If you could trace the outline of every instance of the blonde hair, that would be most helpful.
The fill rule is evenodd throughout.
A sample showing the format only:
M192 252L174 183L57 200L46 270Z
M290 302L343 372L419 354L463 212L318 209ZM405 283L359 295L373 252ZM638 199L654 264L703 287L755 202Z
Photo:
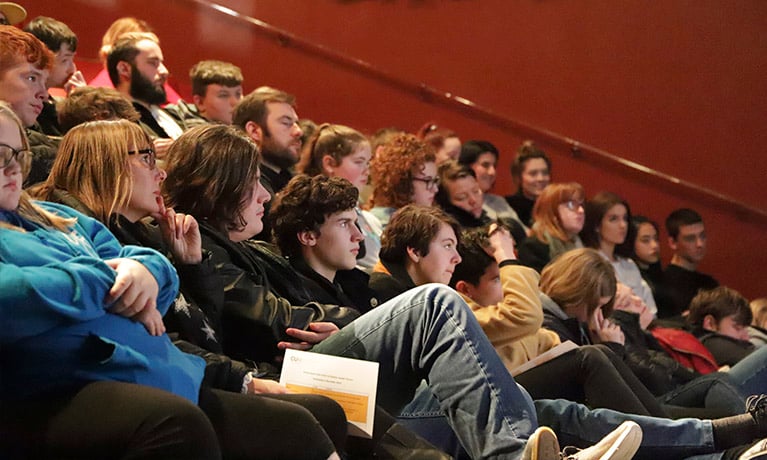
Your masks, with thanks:
M71 129L63 138L51 171L39 194L44 199L50 197L56 189L65 190L74 196L92 211L95 217L102 222L108 222L109 216L129 203L133 187L133 180L128 161L129 149L142 149L152 145L150 139L138 125L126 120L86 122Z
M26 191L22 191L16 211L23 218L37 224L50 228L62 231L67 231L75 223L76 219L63 218L45 210L33 203ZM17 126L22 144L22 149L29 150L30 146L22 124L20 120L7 103L0 101L0 118L13 123ZM27 160L21 164L22 173L22 177L26 177L30 169L31 162L31 158L27 158ZM18 231L25 232L23 228L4 222L0 221L0 227L6 228Z
M563 228L559 214L559 205L570 200L578 200L583 201L585 197L584 189L580 184L573 182L571 183L553 183L544 188L544 189L536 201L532 212L534 223L532 227L532 233L538 240L546 244L550 243L549 238L554 237L564 242L572 240Z
M750 302L750 307L753 314L752 325L762 328L767 327L767 298L763 297L761 298L757 298Z
M99 55L101 62L105 65L107 56L118 38L124 34L132 32L152 32L151 28L147 22L133 17L125 17L117 19L113 22L102 37L102 46L99 51Z
M612 308L616 291L616 278L614 269L610 263L594 249L588 248L580 248L566 252L555 259L542 270L539 288L564 310L583 306L590 317L598 307L600 297L610 297L610 301L602 307L605 318L610 315Z

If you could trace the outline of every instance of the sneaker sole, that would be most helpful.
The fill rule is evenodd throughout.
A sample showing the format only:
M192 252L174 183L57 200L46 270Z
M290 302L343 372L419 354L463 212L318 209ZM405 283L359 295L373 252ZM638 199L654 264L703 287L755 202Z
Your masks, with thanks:
M536 431L537 436L533 436L535 444L532 450L532 456L531 460L560 460L560 447L555 433L549 427L539 427Z
M642 437L642 430L635 422L627 421L620 425L621 433L605 454L600 457L600 460L631 460L637 451L641 443Z

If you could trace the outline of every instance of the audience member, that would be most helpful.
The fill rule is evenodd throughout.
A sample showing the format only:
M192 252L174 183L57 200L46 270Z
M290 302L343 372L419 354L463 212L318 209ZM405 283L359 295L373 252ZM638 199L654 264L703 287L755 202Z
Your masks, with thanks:
M12 2L0 2L0 25L16 25L21 23L27 16L26 10L21 6Z
M122 17L114 21L106 31L102 37L102 45L98 52L103 68L93 79L88 82L88 85L94 87L101 87L114 88L107 69L107 57L113 48L115 43L123 34L139 32L153 33L153 30L146 21L132 17ZM181 98L176 90L166 81L163 86L169 103L175 103Z
M551 178L551 163L545 152L539 148L531 141L525 141L520 147L511 167L511 175L518 187L518 191L513 195L509 195L505 197L508 203L516 212L523 224L532 228L533 221L532 214L534 205L538 197L550 182Z
M240 68L230 63L216 60L207 60L199 62L192 67L189 73L192 89L193 105L181 100L164 108L179 121L186 129L210 122L228 124L232 124L232 119L234 108L242 98L242 84L243 78Z
M433 122L429 122L422 126L416 134L418 139L432 146L435 152L435 161L437 166L448 160L457 160L461 150L461 141L456 133L448 129L439 126Z
M58 147L58 140L50 138L41 132L32 128L36 125L36 121L43 108L43 104L48 96L46 85L48 72L55 57L44 44L32 35L13 26L0 25L0 100L8 103L24 125L32 154L31 169L25 176L25 185L31 185L46 179Z
M371 213L378 218L384 228L388 223L391 216L397 209L411 203L421 206L432 206L439 186L434 150L431 146L419 140L415 136L403 133L396 136L378 149L370 165L370 173L374 188L369 204Z
M750 302L750 306L753 314L753 319L749 329L749 339L754 346L761 347L767 345L767 298L763 297L755 299Z
M49 71L46 85L48 89L55 88L63 88L67 94L75 88L82 87L86 84L82 74L77 70L74 60L78 42L77 37L66 24L49 17L39 16L26 25L24 30L30 33L43 42L54 55L53 63ZM43 103L43 110L37 118L37 122L41 131L45 134L51 136L60 136L64 134L59 125L56 110L57 100L50 93Z
M647 306L653 314L657 316L657 306L649 285L642 277L637 265L630 257L632 252L633 230L629 223L631 219L630 209L627 202L615 194L608 192L600 192L585 203L585 222L581 233L581 237L585 246L597 249L613 266L618 281L632 290Z
M561 254L572 249L583 247L579 234L583 227L585 218L584 205L585 194L581 184L574 183L554 183L547 186L540 195L535 204L532 215L534 223L531 229L531 235L522 241L518 248L519 263L533 268L540 273L549 262Z
M498 150L491 142L480 140L470 140L463 144L458 158L458 162L471 168L474 172L483 194L484 200L483 208L491 219L495 220L512 221L518 222L527 233L528 228L523 225L515 211L509 205L503 197L490 193L495 184L497 175L497 165L499 154ZM522 239L516 239L519 243Z
M312 458L339 458L327 434L307 411L281 402L212 389L203 383L205 362L176 348L165 334L161 316L171 305L180 284L171 263L154 250L135 246L121 246L111 233L99 222L62 205L32 201L21 188L23 172L28 171L28 146L20 122L6 105L0 103L0 141L3 145L0 208L1 257L3 322L9 327L2 333L3 352L2 411L20 415L14 422L21 435L14 448L36 453L43 458L104 458L121 451L143 458L222 458L254 458L261 455ZM300 425L303 443L285 438L275 439L272 430L288 433ZM328 408L335 408L339 423L345 423L341 408L329 401ZM114 411L119 417L111 417L102 410L112 402ZM92 407L101 407L102 413L95 417ZM83 417L90 415L99 421L95 424Z
M713 289L719 285L718 281L711 276L697 271L699 265L705 256L707 247L707 236L705 227L702 217L694 210L687 208L682 208L674 211L667 217L665 224L668 237L668 244L674 252L669 264L664 271L664 289L668 297L667 301L659 312L659 317L681 320L681 316L686 315L692 298L701 290Z
M297 170L308 175L325 175L331 177L342 177L350 182L361 192L368 182L370 167L371 149L370 144L362 134L351 128L341 125L322 124L315 132L305 146ZM369 274L378 261L382 228L380 221L370 212L361 209L359 202L355 208L357 215L357 224L364 237L357 260L357 267Z
M752 323L753 315L748 300L735 290L722 286L713 289L699 292L690 303L689 314L687 318L693 332L712 354L719 365L733 366L747 356L754 352L756 348L749 340L748 327ZM767 387L767 377L764 381Z
M272 210L275 240L283 255L297 271L313 299L321 303L353 307L363 313L379 305L375 295L368 287L369 275L356 268L358 251L364 236L356 224L357 220L358 189L347 180L340 177L298 175L291 180L286 188L278 195Z
M661 259L659 237L659 228L657 223L648 219L647 217L639 215L634 215L631 219L631 224L632 230L628 234L634 238L633 245L629 239L630 256L634 261L639 269L643 279L646 281L650 288L659 310L663 310L662 305L666 303L666 295L664 291L663 272L661 264Z
M107 57L107 68L114 87L132 102L134 107L140 114L143 125L148 128L148 133L153 139L153 144L158 156L163 159L170 144L183 133L183 127L166 111L159 106L167 101L167 96L163 85L168 77L168 71L164 64L164 57L155 34L143 32L126 33L115 42Z
M58 114L59 124L63 132L67 132L72 128L78 125L89 121L125 119L138 124L140 116L129 100L112 88L103 88L83 87L75 90L65 99L58 103Z

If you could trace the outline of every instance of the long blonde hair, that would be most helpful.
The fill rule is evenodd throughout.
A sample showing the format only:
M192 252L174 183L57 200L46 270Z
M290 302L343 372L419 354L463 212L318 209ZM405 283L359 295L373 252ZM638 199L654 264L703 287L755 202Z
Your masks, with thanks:
M118 210L127 206L132 195L133 179L128 162L130 149L142 149L153 144L138 124L125 120L87 122L72 128L63 138L51 171L38 196L48 200L57 189L67 191L92 211L94 216L102 222L108 222L109 216Z
M62 231L66 231L75 223L74 219L63 218L45 210L33 203L26 191L22 191L16 212L25 219L40 225ZM0 118L12 122L17 126L22 143L22 149L29 150L29 143L21 122L9 105L4 102L0 101ZM27 158L21 165L22 171L22 177L26 177L29 172L31 164L31 158ZM25 230L20 227L4 222L0 221L0 227L8 228L14 230L24 232Z

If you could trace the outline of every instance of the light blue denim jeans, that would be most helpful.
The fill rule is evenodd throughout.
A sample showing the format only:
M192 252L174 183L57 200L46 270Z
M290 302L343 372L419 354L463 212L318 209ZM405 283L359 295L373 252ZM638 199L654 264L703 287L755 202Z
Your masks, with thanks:
M463 446L472 458L520 458L527 439L537 426L535 410L528 395L515 383L477 322L473 313L457 293L445 285L429 284L411 290L374 309L313 348L315 352L379 362L378 404L395 415L412 399L421 381L426 380L440 416L444 416Z

